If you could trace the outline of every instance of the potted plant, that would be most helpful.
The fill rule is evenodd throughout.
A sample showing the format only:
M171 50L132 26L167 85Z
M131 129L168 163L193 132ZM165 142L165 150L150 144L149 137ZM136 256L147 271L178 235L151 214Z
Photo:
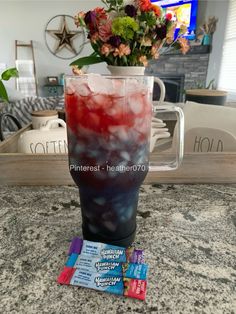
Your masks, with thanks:
M8 103L9 101L8 94L3 82L8 80L14 77L18 77L18 72L16 68L9 68L2 73L0 77L0 113L3 108L4 104ZM20 123L17 119L16 117L9 113L2 113L4 114L0 114L0 141L4 140L5 138L3 132L3 125L6 118L10 118L16 125L19 129L21 128L21 124Z
M18 72L16 68L10 68L6 70L1 74L0 81L0 101L5 102L9 102L9 100L6 88L5 87L3 81L8 81L10 78L14 77L18 77Z
M181 26L177 38L175 32L176 28L176 24L171 13L166 13L166 11L157 5L152 4L150 0L102 0L106 8L98 7L87 12L79 12L75 17L75 22L78 27L84 27L88 34L89 41L94 51L92 55L78 59L71 63L72 66L77 66L81 69L84 66L102 62L106 62L108 66L117 67L146 67L149 59L158 59L159 55L170 49L175 48L180 49L184 55L189 49L188 41L183 36L186 31L186 26Z

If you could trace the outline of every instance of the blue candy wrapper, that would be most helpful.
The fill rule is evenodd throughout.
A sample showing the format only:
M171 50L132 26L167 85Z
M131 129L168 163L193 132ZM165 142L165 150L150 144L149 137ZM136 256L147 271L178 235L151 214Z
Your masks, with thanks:
M87 255L72 253L69 257L66 263L66 267L72 267L76 268L80 270L109 275L114 275L123 276L129 278L135 278L145 280L147 276L148 265L146 264L123 263L111 261L107 261L102 259L90 257Z

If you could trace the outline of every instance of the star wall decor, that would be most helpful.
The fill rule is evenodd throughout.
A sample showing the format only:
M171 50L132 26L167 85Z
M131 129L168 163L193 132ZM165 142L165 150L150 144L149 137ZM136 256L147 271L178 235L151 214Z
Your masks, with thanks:
M56 56L63 59L70 59L78 55L82 51L85 40L85 33L83 28L76 28L73 17L68 15L57 15L50 20L47 25L45 31L45 38L46 44L50 52Z

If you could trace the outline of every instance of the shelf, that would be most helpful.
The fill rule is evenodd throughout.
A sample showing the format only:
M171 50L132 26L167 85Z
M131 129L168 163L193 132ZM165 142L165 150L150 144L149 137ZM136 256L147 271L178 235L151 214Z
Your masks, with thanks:
M187 55L196 54L209 54L211 52L212 48L212 46L210 45L199 45L197 46L191 46L189 51L185 54ZM167 52L166 55L182 55L181 51L179 50L174 50Z
M55 97L62 96L63 94L64 87L63 85L55 84L48 84L43 86L46 92L46 96L49 97Z

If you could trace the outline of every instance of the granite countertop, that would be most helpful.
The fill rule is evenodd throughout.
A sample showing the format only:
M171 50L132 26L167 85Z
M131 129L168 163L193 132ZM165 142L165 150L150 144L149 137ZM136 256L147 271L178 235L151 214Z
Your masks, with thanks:
M121 297L79 287L61 286L56 283L57 277L64 264L69 244L73 236L81 236L81 221L77 188L72 186L58 187L0 187L0 231L1 235L0 252L0 313L42 314L47 313L85 313L104 314L115 313L162 313L185 314L197 313L232 314L236 312L236 185L154 185L141 187L140 200L137 219L138 227L136 246L145 249L146 259L150 266L147 297L145 302Z

